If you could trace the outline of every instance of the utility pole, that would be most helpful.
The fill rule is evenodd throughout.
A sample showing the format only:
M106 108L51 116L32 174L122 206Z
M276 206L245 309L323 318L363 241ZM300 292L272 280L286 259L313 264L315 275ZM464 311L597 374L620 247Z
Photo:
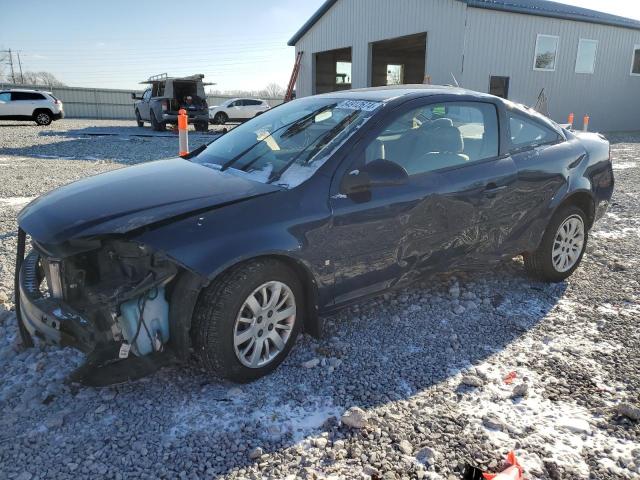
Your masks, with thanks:
M18 50L17 54L18 62L19 67L21 84L24 84L24 79L23 74L20 57L20 53Z
M12 81L15 85L15 74L14 70L12 57L12 53L11 49L8 50L10 66L12 78Z

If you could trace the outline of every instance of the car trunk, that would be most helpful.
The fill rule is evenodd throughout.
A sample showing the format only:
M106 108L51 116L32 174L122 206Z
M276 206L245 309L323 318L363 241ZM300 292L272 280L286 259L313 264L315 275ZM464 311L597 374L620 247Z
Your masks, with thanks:
M167 96L172 96L169 107L169 112L176 112L185 105L187 95L193 98L193 107L188 110L191 111L200 111L209 109L206 103L206 96L201 82L187 81L173 81L173 92L166 92Z

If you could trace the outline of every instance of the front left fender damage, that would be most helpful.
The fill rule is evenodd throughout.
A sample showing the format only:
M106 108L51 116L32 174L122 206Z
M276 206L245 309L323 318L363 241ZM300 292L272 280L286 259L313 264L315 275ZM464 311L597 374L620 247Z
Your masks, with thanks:
M88 250L58 247L56 257L50 256L51 252L34 242L34 248L24 260L17 263L18 313L21 325L24 329L23 340L33 336L47 343L74 347L88 354L86 364L73 374L71 378L90 384L107 384L146 375L171 359L188 360L190 350L189 331L191 314L204 279L181 268L175 261L143 244L131 240L110 238L98 241L99 247Z

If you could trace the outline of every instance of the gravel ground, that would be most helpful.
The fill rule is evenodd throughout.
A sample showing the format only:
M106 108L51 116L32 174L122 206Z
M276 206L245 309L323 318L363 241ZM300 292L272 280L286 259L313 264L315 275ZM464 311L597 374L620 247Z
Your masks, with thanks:
M63 120L46 129L0 123L0 478L27 480L34 478L385 478L459 479L467 462L493 472L499 469L507 451L514 448L530 479L628 479L640 477L640 338L637 327L640 316L640 134L611 137L617 186L610 212L595 228L583 264L567 283L552 285L533 282L525 276L521 260L514 260L495 271L470 275L444 276L345 310L326 321L326 339L301 338L287 360L273 375L245 386L230 385L188 368L168 368L143 380L101 390L63 384L64 376L83 361L80 353L45 346L23 351L18 346L12 287L16 214L28 199L72 180L141 161L173 156L177 146L176 138L131 137L132 132L150 133L121 122ZM119 135L98 137L85 134L104 130Z

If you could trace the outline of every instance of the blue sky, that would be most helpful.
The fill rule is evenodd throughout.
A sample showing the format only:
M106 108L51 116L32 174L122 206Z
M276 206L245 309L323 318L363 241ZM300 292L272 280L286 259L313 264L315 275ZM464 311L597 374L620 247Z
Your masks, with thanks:
M117 88L132 88L152 74L167 72L173 75L204 73L207 81L216 82L219 89L260 89L272 81L286 86L293 66L294 48L286 46L287 41L321 4L323 0L239 0L232 1L120 0L85 1L77 0L36 1L32 0L3 0L0 16L0 49L20 50L24 70L48 70L69 85ZM23 12L38 11L38 15L29 15L27 22Z
M0 49L10 48L20 51L24 70L48 70L69 85L116 88L134 88L142 80L153 74L167 72L173 75L204 73L208 81L216 82L220 90L243 89L257 90L272 82L286 86L293 64L294 50L285 43L325 0L236 0L232 1L120 0L83 1L79 0L3 0L0 18ZM564 0L568 3L624 16L640 19L640 0ZM27 19L23 12L38 12Z

